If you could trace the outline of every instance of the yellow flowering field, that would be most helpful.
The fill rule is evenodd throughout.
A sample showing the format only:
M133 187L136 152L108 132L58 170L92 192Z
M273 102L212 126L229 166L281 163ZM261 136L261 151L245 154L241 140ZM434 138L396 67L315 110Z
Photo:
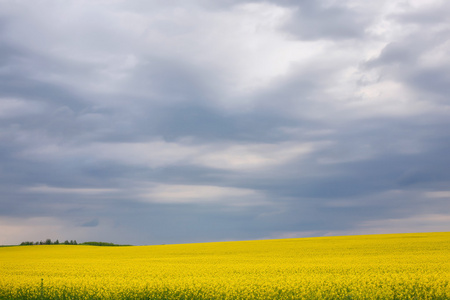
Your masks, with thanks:
M329 237L254 241L149 246L107 247L72 245L53 245L0 247L0 299L450 299L450 233L402 234Z

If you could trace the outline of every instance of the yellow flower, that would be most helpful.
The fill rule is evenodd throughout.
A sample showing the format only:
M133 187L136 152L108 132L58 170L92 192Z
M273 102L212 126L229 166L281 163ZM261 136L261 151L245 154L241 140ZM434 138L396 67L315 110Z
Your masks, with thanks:
M313 238L156 246L106 247L59 245L7 247L0 248L0 299L45 297L52 299L181 299L377 299L450 299L450 265L447 260L450 255L450 233L422 233L416 234L381 235Z

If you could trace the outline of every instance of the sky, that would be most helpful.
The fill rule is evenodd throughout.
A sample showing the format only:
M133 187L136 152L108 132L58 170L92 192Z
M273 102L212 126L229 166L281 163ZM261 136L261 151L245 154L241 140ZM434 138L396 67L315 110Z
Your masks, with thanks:
M0 244L17 244L23 241L56 240L99 241L144 245L362 234L450 231L450 1L431 0L296 0L241 1L237 0L118 0L16 1L0 0Z

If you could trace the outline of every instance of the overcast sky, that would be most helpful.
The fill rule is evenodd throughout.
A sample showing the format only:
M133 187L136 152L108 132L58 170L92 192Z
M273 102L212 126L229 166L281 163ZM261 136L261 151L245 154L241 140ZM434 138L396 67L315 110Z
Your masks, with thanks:
M275 1L191 0L155 1L134 0L0 1L0 244L15 244L25 240L66 239L107 241L116 243L153 244L403 232L450 231L450 2L433 0L342 0L281 0Z

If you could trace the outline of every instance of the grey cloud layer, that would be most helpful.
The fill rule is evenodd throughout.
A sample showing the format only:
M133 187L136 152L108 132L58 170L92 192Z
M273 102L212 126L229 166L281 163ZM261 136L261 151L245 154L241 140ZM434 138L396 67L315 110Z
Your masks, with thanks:
M0 243L15 243L27 239L45 239L48 231L60 239L109 239L114 242L138 244L248 239L333 234L442 230L449 226L450 171L445 167L450 164L449 107L449 33L447 13L450 6L442 2L419 3L344 1L334 4L318 1L178 1L168 5L150 1L118 1L111 5L98 1L58 4L48 1L34 3L0 1L0 229Z

